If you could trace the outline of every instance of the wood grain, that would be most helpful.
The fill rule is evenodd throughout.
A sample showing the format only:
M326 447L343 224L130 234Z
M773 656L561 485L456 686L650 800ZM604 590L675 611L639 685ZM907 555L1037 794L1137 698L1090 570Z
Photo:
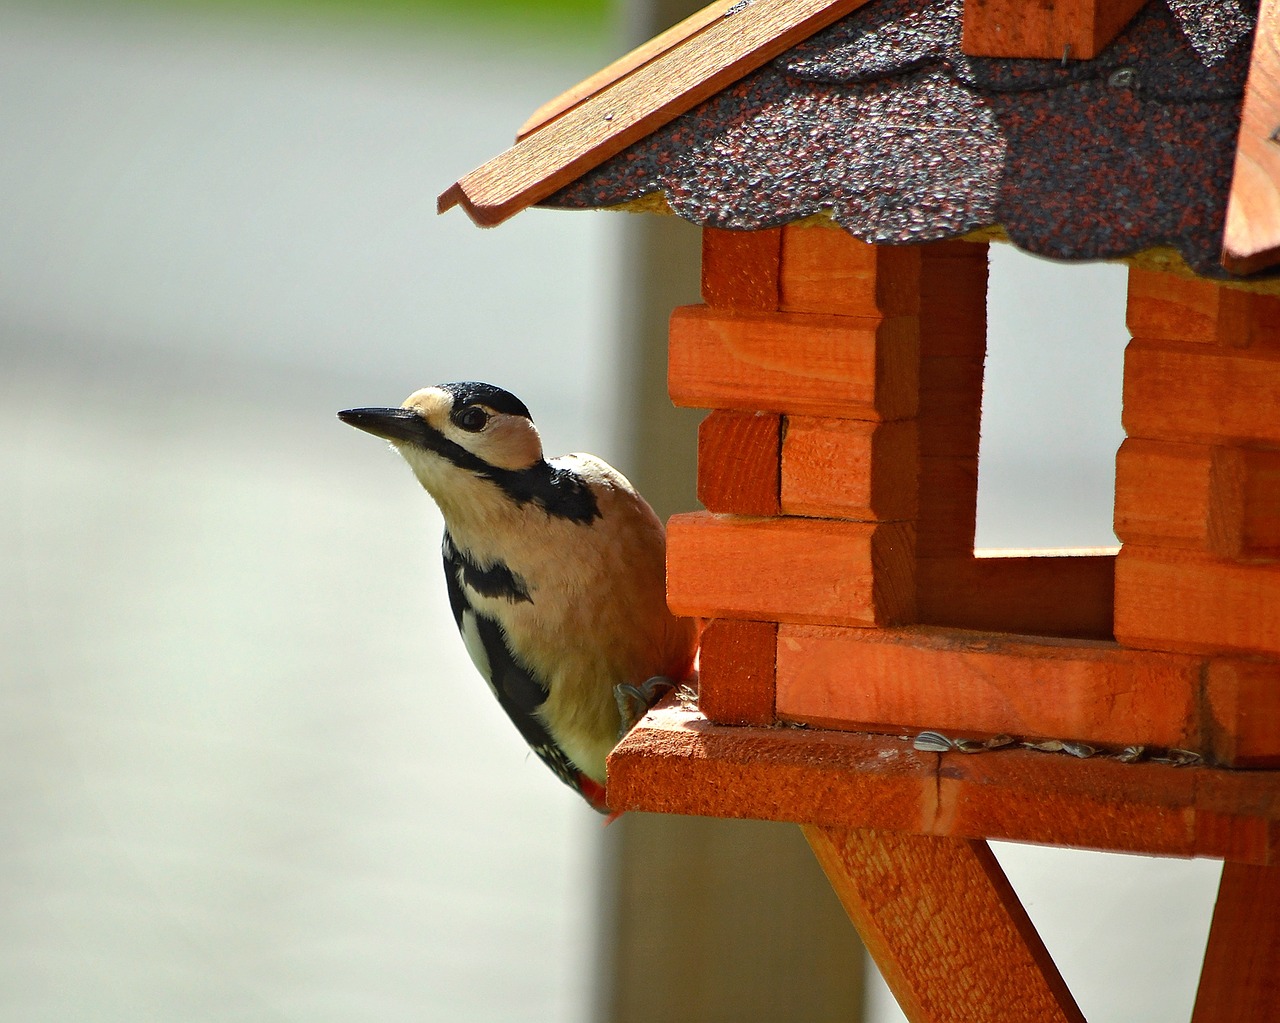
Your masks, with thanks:
M780 511L782 423L780 415L716 409L701 423L698 432L698 463L697 498L710 512L775 517Z
M1262 658L1245 659L1215 658L1209 661L1204 682L1205 719L1209 749L1215 762L1234 767L1261 768L1280 768L1280 659Z
M1122 542L1138 545L1182 548L1233 556L1241 552L1244 511L1244 462L1238 449L1207 445L1169 443L1131 438L1123 443L1117 455L1115 514L1115 532Z
M669 521L667 540L668 603L677 614L709 618L730 618L870 626L910 620L913 613L911 537L909 527L898 523L879 524L797 518L766 519L696 513L675 516Z
M1223 869L1191 1023L1241 1023L1280 1019L1280 867L1226 862Z
M1274 139L1280 124L1280 1L1261 0L1250 68L1246 86L1232 180L1228 198L1221 263L1229 272L1242 275L1254 273L1280 262L1280 146Z
M1039 1023L1084 1023L1084 1019L1000 865L985 842L902 834L877 830L805 826L805 834L836 893L910 1023L968 1023L975 1019L1035 1020Z
M676 406L805 414L881 421L911 417L916 410L918 371L917 339L914 319L734 312L702 306L676 308L670 322L668 382L671 397Z
M857 420L788 416L782 443L781 484L781 508L782 514L870 521L904 521L914 518L916 508L917 443L915 422L909 420L886 423L871 423Z
M875 246L861 241L835 225L788 225L781 230L780 308L785 311L860 316L917 315L919 304L920 250L915 246Z
M738 231L702 228L701 296L707 305L718 309L776 311L779 307L779 282L782 230Z
M776 820L825 826L868 828L955 837L1022 841L1156 855L1224 857L1257 864L1280 862L1280 773L1119 762L1108 758L1076 759L1066 755L1021 750L935 754L913 750L910 740L855 732L715 726L696 711L667 704L652 711L615 750L609 760L609 801L613 809Z
M699 707L709 720L726 725L772 725L775 720L775 670L778 627L776 623L720 619L710 623L702 634L700 644Z
M957 737L987 737L1003 733L1024 737L1081 741L1100 746L1121 747L1132 744L1201 749L1199 699L1203 658L1123 649L1112 642L1032 639L1004 634L917 627L889 631L782 625L778 634L776 711L781 719L821 726L872 731L919 731L932 728Z
M1196 552L1124 545L1117 560L1115 574L1115 637L1123 644L1137 648L1210 653L1232 651L1280 654L1280 562L1237 563Z
M861 6L867 0L756 0L748 5L733 4L699 30L575 106L459 180L438 198L440 213L460 204L477 224L492 227L547 196L804 39Z
M1145 0L1056 0L1052 3L1029 3L1024 0L965 0L961 49L972 56L1087 60L1097 56L1142 7Z
M1188 344L1135 340L1127 348L1125 360L1123 424L1129 437L1207 443L1235 440L1280 444L1280 356L1268 351L1220 349Z

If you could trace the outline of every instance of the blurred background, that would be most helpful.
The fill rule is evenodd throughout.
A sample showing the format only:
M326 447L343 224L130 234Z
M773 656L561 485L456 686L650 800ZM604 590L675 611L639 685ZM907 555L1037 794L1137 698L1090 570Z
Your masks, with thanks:
M439 565L437 512L390 450L336 422L338 408L397 403L419 385L455 378L492 379L525 398L551 452L592 449L649 487L653 453L636 441L638 379L660 356L662 310L696 296L696 275L655 281L646 251L696 253L697 230L672 221L655 236L630 215L529 211L493 232L478 231L461 213L435 217L435 194L505 146L532 109L679 17L668 4L598 0L0 0L0 602L0 1021L622 1020L617 960L629 958L630 905L677 901L725 874L694 875L668 845L657 870L677 883L624 896L629 819L608 829L528 755L473 672L450 623ZM1112 266L1062 268L994 246L978 543L982 547L1110 545L1112 459L1118 443L1125 270ZM1219 865L1000 846L998 853L1089 1020L1134 1023L1189 1016ZM715 951L668 929L649 967L655 988L689 986L683 963L715 968ZM810 962L813 924L798 911L765 954ZM870 967L866 1019L901 1019ZM694 416L672 419L672 461L688 460ZM692 506L687 478L656 500L664 514ZM725 842L745 848L763 832L730 823Z

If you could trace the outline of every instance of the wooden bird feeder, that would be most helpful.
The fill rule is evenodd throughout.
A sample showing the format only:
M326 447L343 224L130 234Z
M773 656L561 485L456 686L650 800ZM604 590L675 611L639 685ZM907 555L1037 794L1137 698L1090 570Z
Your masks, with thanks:
M921 1021L985 1018L985 1003L1012 1020L1081 1020L1080 1013L985 842L998 839L1226 861L1194 1013L1196 1023L1280 1020L1280 362L1280 38L1280 0L1059 0L743 0L714 4L539 110L511 149L460 180L440 198L490 226L532 204L672 211L703 226L702 305L675 310L670 325L669 389L675 404L712 410L700 429L698 491L707 511L673 517L669 527L668 601L677 613L706 617L698 706L666 705L653 711L610 758L609 799L613 808L799 822L909 1019ZM987 242L998 238L1058 260L1120 259L1130 263L1122 445L1116 463L1115 527L1122 548L1069 555L974 552L979 424L986 336ZM922 751L908 738L926 729L966 741Z

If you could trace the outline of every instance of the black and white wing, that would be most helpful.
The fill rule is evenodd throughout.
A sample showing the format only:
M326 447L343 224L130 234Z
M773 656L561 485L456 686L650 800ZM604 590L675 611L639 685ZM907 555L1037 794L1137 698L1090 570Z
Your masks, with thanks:
M446 531L443 544L443 559L450 605L457 627L472 661L527 744L561 781L573 788L598 810L605 811L601 786L577 768L557 743L536 712L548 697L548 686L535 673L520 663L510 647L500 621L475 609L468 597L468 590L490 597L503 597L514 602L531 601L526 584L500 562L485 568L479 567L459 551Z

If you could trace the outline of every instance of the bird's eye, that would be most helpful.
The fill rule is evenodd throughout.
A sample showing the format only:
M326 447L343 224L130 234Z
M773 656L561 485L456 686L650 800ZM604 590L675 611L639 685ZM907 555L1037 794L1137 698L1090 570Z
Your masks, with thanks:
M462 409L455 417L455 421L460 428L469 432L478 432L484 429L490 419L486 410L476 405L471 405Z

